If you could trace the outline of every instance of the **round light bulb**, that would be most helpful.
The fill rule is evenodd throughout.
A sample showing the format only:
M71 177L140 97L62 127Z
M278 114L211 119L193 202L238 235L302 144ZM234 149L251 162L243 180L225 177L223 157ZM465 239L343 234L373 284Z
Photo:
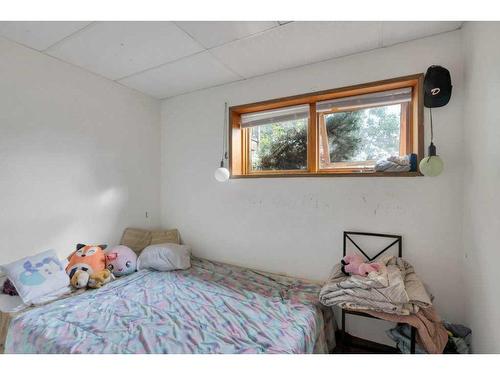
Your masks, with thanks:
M419 168L422 174L426 176L433 177L438 176L443 170L444 164L442 160L439 156L435 155L433 156L429 156L422 159L419 165Z
M216 180L220 182L224 182L228 180L230 176L230 173L228 169L223 167L220 167L215 170L214 176Z

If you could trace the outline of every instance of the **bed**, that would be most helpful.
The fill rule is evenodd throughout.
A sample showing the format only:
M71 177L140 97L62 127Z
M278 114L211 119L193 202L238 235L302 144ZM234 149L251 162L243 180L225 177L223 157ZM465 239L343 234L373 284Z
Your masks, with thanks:
M185 271L163 272L143 270L126 277L118 279L100 289L92 290L18 313L7 320L4 313L3 324L5 328L5 353L328 353L334 346L333 315L331 309L320 306L318 299L320 285L282 276L268 274L193 257L191 268Z

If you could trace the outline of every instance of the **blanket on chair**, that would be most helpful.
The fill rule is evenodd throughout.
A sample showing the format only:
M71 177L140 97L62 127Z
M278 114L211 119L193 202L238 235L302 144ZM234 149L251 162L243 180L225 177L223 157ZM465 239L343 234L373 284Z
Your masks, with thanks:
M393 256L386 256L379 261L383 266L379 272L371 272L367 277L357 275L347 276L342 272L340 263L335 266L328 280L320 291L320 302L327 306L335 305L352 310L371 310L403 315L407 315L418 312L419 308L426 308L432 305L431 300L424 286L409 263L401 258Z

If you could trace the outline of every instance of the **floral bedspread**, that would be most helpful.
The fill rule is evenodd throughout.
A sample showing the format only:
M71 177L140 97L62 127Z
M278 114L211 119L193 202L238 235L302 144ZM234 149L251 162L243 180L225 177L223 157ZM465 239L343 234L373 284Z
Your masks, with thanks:
M93 290L26 311L11 321L6 341L5 353L314 353L325 353L333 344L333 317L330 310L321 307L318 301L319 286L292 279L200 259L193 258L191 268L185 271L163 272L144 270L112 282L101 289Z

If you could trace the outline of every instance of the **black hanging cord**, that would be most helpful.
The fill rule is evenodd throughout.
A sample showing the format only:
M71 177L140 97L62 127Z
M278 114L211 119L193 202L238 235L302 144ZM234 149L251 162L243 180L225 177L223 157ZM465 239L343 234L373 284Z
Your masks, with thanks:
M222 156L220 164L220 168L224 167L224 160L227 160L228 157L226 149L227 140L227 136L228 136L226 127L227 125L227 119L228 109L227 102L225 102L224 116L223 133Z
M438 155L436 153L436 148L433 142L433 124L432 113L432 109L433 108L429 107L430 117L430 121L431 137L431 141L428 149L428 153L429 159L426 161L428 162L430 161L430 157Z
M430 119L431 135L431 143L433 143L433 129L432 112L432 107L429 108L430 114Z

